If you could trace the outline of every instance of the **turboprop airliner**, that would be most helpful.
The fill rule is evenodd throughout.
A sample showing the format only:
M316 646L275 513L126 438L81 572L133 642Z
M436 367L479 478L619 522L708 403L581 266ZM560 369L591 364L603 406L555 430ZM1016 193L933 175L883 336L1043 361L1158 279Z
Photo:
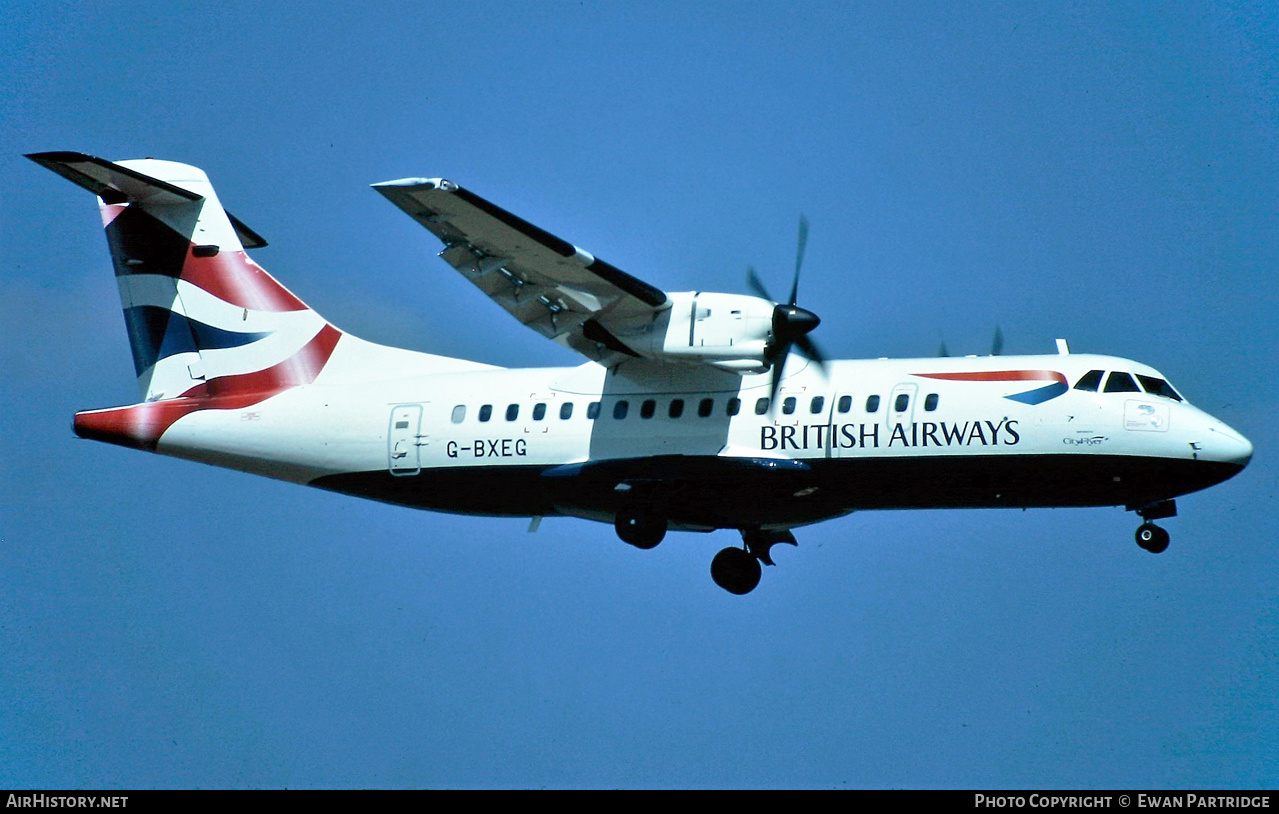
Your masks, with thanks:
M610 523L624 542L648 550L672 531L738 530L743 544L720 550L710 565L714 582L735 595L753 591L776 543L796 544L793 529L857 511L876 509L1121 506L1142 517L1135 539L1148 552L1165 551L1170 535L1153 521L1176 516L1176 497L1223 482L1246 467L1254 448L1240 433L1189 403L1158 370L1134 360L1072 353L1062 339L1052 355L827 361L810 336L820 319L796 303L808 224L802 219L794 280L787 302L774 302L753 270L747 276L754 294L662 291L445 179L405 178L373 187L442 242L439 257L522 324L586 357L579 367L516 370L375 344L337 329L261 269L245 252L266 245L261 237L223 209L204 172L190 165L150 159L113 162L78 153L52 151L28 157L98 196L141 394L139 404L76 413L73 429L83 437L410 507L463 514L523 517L569 516Z

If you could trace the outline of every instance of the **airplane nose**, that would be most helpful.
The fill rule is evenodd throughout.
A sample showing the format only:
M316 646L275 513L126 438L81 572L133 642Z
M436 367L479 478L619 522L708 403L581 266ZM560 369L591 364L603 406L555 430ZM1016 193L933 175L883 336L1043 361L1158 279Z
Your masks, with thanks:
M1222 422L1216 422L1208 427L1208 453L1212 459L1236 465L1242 469L1249 463L1254 451L1252 443L1244 436Z

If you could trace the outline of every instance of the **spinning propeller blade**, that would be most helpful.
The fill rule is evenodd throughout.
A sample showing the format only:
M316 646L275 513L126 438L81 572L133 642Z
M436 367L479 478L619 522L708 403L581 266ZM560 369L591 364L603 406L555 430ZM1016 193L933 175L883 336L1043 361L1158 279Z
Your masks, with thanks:
M748 287L758 295L775 303L772 319L772 339L764 357L772 369L770 391L770 403L775 400L786 361L793 346L797 346L809 359L823 369L825 356L807 335L820 324L820 318L812 312L797 305L798 285L808 237L809 225L808 219L801 214L800 218L795 269L789 301L785 304L775 302L753 268L748 265L747 276Z

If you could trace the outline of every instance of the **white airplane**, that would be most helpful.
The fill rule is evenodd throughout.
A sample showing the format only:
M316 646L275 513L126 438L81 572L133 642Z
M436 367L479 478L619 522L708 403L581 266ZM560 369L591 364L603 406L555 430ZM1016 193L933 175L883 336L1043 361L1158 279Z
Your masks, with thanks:
M84 437L406 506L452 513L533 518L562 515L613 523L620 539L642 549L656 546L668 531L740 530L744 545L721 550L710 565L714 582L736 595L754 590L775 543L795 544L793 528L869 509L1123 506L1143 517L1136 541L1151 553L1165 550L1170 535L1151 521L1176 515L1175 497L1230 479L1249 462L1254 447L1241 434L1187 402L1156 369L1128 359L1071 353L1062 339L1053 355L824 361L809 337L819 318L795 304L807 228L802 220L794 283L787 304L772 301L752 271L748 280L759 295L662 291L446 180L409 178L373 186L443 242L442 258L520 322L588 358L579 367L514 370L369 343L333 327L254 263L244 251L266 243L222 208L204 172L192 166L150 159L113 162L69 151L28 157L98 195L142 395L140 404L77 413L73 428Z

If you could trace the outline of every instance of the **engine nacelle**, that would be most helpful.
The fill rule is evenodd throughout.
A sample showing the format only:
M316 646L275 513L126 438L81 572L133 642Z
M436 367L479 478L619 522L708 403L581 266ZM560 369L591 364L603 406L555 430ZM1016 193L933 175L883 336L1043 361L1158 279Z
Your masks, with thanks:
M680 292L668 294L670 306L643 332L618 334L618 338L640 355L649 358L707 364L738 374L759 373L770 368L765 356L772 337L772 322L775 303L755 296L709 292Z

